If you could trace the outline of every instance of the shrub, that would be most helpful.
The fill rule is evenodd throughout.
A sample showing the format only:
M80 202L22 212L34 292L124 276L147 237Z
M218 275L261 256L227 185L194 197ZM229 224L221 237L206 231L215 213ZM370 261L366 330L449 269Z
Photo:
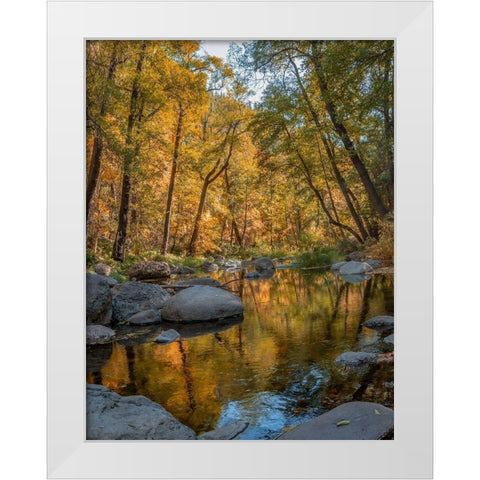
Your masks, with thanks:
M381 223L380 229L380 233L378 241L370 245L365 248L365 254L373 258L385 261L393 261L394 257L394 224L393 219L388 219Z
M341 254L335 249L331 247L325 247L316 251L302 253L299 257L299 262L301 267L329 267L333 264L341 261L345 259L345 256Z

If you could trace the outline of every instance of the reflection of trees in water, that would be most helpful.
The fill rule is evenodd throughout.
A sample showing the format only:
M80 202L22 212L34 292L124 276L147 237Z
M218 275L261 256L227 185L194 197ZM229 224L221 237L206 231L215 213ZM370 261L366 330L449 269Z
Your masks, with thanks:
M331 274L312 273L304 276L300 270L278 271L273 279L238 282L242 292L245 311L244 321L224 330L181 340L169 345L145 344L118 348L105 365L90 372L88 378L116 389L119 393L142 394L161 404L177 418L197 431L205 431L214 427L225 405L232 401L247 399L259 392L276 392L286 396L285 408L298 411L310 408L331 408L331 404L323 401L331 397L334 402L343 403L354 398L372 399L379 398L393 403L393 389L385 390L384 383L393 380L393 367L377 369L368 376L366 370L344 370L334 363L336 356L347 350L355 350L359 340L365 343L375 340L377 334L361 327L364 321L374 315L385 314L393 298L393 283L391 278L375 276L364 283L347 284ZM324 375L316 391L306 379L315 370ZM125 390L120 388L128 376L129 387Z

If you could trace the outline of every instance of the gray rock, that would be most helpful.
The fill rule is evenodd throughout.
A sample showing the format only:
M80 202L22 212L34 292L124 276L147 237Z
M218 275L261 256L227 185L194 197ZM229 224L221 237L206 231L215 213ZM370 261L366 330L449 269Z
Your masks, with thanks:
M363 252L359 251L355 251L347 255L347 259L351 261L362 262L365 260L366 256Z
M331 268L330 268L333 273L338 273L340 269L343 265L347 264L349 262L343 261L342 262L338 262L331 265Z
M111 277L105 277L106 280L110 288L111 288L118 284L119 282L113 278Z
M202 264L201 268L203 272L209 273L213 272L218 271L219 268L217 264L206 261Z
M388 344L394 345L394 334L391 334L389 335L383 339L384 342Z
M103 263L98 263L93 266L94 271L98 274L107 277L111 274L111 267Z
M374 269L368 264L363 262L351 261L347 262L339 268L339 273L342 275L355 275L369 273Z
M368 264L374 269L378 268L382 265L382 261L373 259L368 259L364 261Z
M377 355L375 353L363 352L344 352L336 358L335 362L344 365L354 366L358 366L368 364L373 364L375 361Z
M219 286L222 284L218 281L210 277L201 277L197 278L193 278L188 280L178 281L173 284L175 286L198 285L215 286Z
M225 257L221 256L219 256L215 258L214 261L215 264L222 265L225 263Z
M267 270L274 270L275 266L272 260L268 257L262 257L254 260L254 264L257 271L261 272Z
M181 265L180 265L173 270L172 273L176 274L185 275L189 274L193 274L197 271L195 269Z
M242 267L241 261L235 260L229 260L225 262L224 263L222 267L222 268L228 270L234 270L241 269Z
M140 395L123 397L100 385L87 385L86 400L86 440L195 440L196 436L194 432L177 420L160 405Z
M156 324L161 322L161 314L159 310L148 309L150 310L141 311L128 318L127 323L130 325L138 325L140 326Z
M178 338L180 337L180 335L177 331L173 329L169 329L161 333L154 341L154 342L162 344L166 344L170 343L174 341Z
M385 330L390 329L394 327L394 316L376 316L364 322L364 326L372 329L379 330Z
M162 311L162 318L166 321L185 323L206 321L240 315L243 313L243 307L241 299L235 295L223 289L207 286L194 286L183 290L171 297L167 301Z
M153 279L165 278L170 277L170 269L169 265L165 262L149 261L143 261L133 265L129 270L128 275L129 278L138 280Z
M109 285L105 277L95 274L86 274L86 319L87 323L102 324L104 325L110 323L111 319L111 306L112 298Z
M379 404L367 402L348 402L312 420L297 426L293 429L281 435L277 440L378 440L389 436L393 433L394 423L394 411ZM343 421L349 421L349 424L338 426L337 424Z
M87 345L91 345L108 343L112 341L115 336L115 331L105 326L101 325L86 325L86 341Z
M249 424L248 422L238 421L236 423L207 432L197 437L197 440L232 440L244 431L245 431Z
M130 282L114 286L112 290L117 289L113 297L112 303L113 315L113 319L118 322L124 322L137 313L143 311L151 309L154 310L159 310L163 307L170 295L164 289L157 285L148 283L136 282Z

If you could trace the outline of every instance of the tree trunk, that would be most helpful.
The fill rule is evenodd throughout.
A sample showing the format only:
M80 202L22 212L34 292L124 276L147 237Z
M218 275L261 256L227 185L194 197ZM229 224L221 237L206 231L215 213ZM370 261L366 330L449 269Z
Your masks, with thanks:
M91 202L95 191L99 176L101 164L101 160L103 148L103 134L100 125L98 125L98 121L102 121L106 113L111 91L113 78L118 64L117 49L119 41L114 43L112 55L110 61L106 82L106 85L101 103L100 111L98 120L95 126L95 133L93 146L87 178L86 185L86 219L88 223Z
M317 41L312 41L312 59L322 95L328 113L337 134L340 138L350 158L352 163L356 169L365 188L371 202L382 219L389 212L379 195L361 158L356 149L354 144L349 135L345 126L339 116L336 107L331 98L326 78L323 71L317 45ZM318 117L315 115L314 122L320 127Z
M131 185L131 165L139 153L140 145L137 140L132 152L131 148L134 142L133 137L133 130L136 123L140 124L143 107L142 105L139 109L138 104L140 92L140 77L146 50L146 42L143 42L141 47L131 94L130 109L127 126L126 140L125 144L129 149L124 158L121 200L119 212L118 225L112 253L112 259L119 261L123 261L125 256L125 247L128 224L128 215Z
M243 245L242 237L240 233L239 229L234 217L234 212L233 203L230 196L230 186L228 174L228 169L225 169L224 173L225 179L225 183L227 196L227 200L228 208L230 213L232 225L235 235L236 241L241 248Z
M166 210L164 224L163 236L161 246L161 252L164 256L168 250L168 244L170 232L171 211L172 207L173 194L178 163L178 158L184 117L185 113L181 105L179 105L179 112L175 138L173 156L167 198Z

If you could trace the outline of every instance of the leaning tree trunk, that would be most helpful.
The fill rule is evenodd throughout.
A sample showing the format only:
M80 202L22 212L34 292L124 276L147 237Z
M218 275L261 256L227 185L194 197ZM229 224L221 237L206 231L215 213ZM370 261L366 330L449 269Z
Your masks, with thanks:
M89 169L87 174L86 191L86 219L88 223L91 202L95 191L99 176L101 164L101 160L103 148L103 134L100 126L98 122L102 121L106 114L112 87L112 83L117 65L118 65L117 48L120 41L116 41L114 44L113 50L109 65L106 81L106 85L100 107L99 117L95 123L95 133Z
M227 202L230 215L231 219L232 226L235 236L237 242L240 247L244 246L243 245L243 239L241 235L236 221L234 217L234 213L233 202L230 195L230 184L228 174L228 169L225 169L224 176L225 174L225 182L227 198Z
M372 204L382 219L387 215L388 210L376 189L365 166L365 165L348 133L348 132L338 113L335 105L331 97L326 78L323 71L316 41L312 41L312 60L324 102L328 113L337 134L341 140L350 158L352 163L356 169L365 188ZM315 123L319 126L318 115L317 120L314 118Z
M113 247L112 258L118 261L123 261L125 256L125 248L128 224L128 216L131 185L131 167L133 162L138 155L140 147L139 142L136 141L132 152L132 147L134 143L133 132L136 123L139 130L143 108L143 105L138 106L140 91L140 77L146 50L146 42L143 42L141 47L131 94L130 109L127 126L126 140L127 152L124 159L121 200L119 212L118 226Z
M185 113L181 105L179 105L179 113L175 137L173 156L168 190L163 235L161 246L161 252L164 256L168 250L168 244L170 233L171 214L174 188L178 164L178 160L183 123Z

